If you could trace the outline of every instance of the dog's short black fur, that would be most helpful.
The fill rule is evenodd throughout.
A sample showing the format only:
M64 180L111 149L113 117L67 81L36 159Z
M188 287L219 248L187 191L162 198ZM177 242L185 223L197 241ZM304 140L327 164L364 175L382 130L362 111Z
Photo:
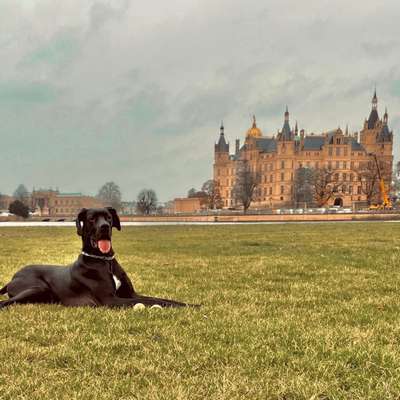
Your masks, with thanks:
M111 243L112 228L121 229L119 218L114 208L108 207L99 209L82 209L76 220L77 232L82 238L83 245L82 252L73 264L65 267L46 265L28 265L17 272L9 283L0 290L0 294L8 294L9 299L0 302L1 308L17 303L56 303L68 306L93 306L126 307L141 303L147 306L158 305L164 307L175 307L190 306L188 304L177 301L138 295L135 291L129 278L115 258Z

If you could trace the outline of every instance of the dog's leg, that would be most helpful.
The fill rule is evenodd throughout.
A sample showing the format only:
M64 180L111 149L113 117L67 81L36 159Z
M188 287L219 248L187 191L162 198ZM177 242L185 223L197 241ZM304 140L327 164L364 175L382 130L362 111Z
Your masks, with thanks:
M0 308L4 308L10 305L18 303L22 303L22 304L31 302L34 303L35 301L35 296L39 296L43 295L46 291L46 289L41 287L33 287L28 289L24 290L16 295L17 296L12 297L7 300L3 301L0 302Z
M135 294L135 299L142 303L146 305L148 303L151 305L159 305L162 307L199 307L196 305L190 304L167 299L160 298L147 296L139 295Z
M162 307L189 307L193 305L170 300L157 298L145 296L141 296L135 295L135 298L129 298L111 297L103 300L102 303L104 306L113 307L131 307L139 303L141 303L148 307L150 307L154 305L158 305Z
M7 284L2 288L0 290L0 294L3 295L7 293L7 287L9 283Z

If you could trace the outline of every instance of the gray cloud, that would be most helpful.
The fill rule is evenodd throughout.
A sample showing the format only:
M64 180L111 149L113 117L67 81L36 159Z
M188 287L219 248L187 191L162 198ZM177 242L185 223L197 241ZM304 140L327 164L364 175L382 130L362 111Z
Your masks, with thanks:
M288 103L292 122L296 121L309 132L319 132L348 124L351 130L359 130L369 111L373 87L377 84L380 112L386 104L389 109L390 123L395 133L395 154L398 155L398 132L400 128L400 69L398 65L399 29L396 17L400 10L398 1L388 0L382 6L375 1L311 0L306 3L294 1L201 1L173 0L147 3L138 1L74 0L59 3L52 0L34 0L27 2L5 0L0 3L0 56L3 64L0 70L0 130L3 152L0 162L3 177L0 192L12 192L18 183L23 182L29 186L59 186L62 190L95 193L103 182L113 179L120 185L126 199L133 199L142 187L154 187L163 201L185 193L192 186L198 187L212 175L213 142L217 139L220 120L224 120L228 139L242 138L250 123L250 116L255 112L258 124L265 134L274 134L282 125L284 107Z

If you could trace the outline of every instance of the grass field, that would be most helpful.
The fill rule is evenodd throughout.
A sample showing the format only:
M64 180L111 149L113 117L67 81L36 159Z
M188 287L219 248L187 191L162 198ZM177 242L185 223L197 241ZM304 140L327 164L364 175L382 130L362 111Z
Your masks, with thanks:
M65 308L53 305L18 305L0 312L0 399L262 399L400 399L400 361L399 286L400 224L392 223L334 224L130 227L114 234L113 244L120 262L128 272L139 292L202 304L202 309L154 310ZM2 228L0 232L0 283L5 283L21 265L32 262L66 264L76 259L81 243L72 228Z

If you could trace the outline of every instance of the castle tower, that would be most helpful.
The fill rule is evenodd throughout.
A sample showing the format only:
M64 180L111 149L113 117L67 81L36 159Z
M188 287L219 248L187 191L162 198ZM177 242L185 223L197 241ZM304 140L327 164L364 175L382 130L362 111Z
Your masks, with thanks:
M219 158L225 158L225 156L229 156L229 143L226 142L224 134L224 128L223 121L221 121L220 132L219 140L218 141L214 146L215 160Z
M286 110L284 114L284 122L281 133L280 131L278 135L278 140L281 141L292 141L294 136L292 131L290 127L289 120L289 113L288 108L286 105Z

